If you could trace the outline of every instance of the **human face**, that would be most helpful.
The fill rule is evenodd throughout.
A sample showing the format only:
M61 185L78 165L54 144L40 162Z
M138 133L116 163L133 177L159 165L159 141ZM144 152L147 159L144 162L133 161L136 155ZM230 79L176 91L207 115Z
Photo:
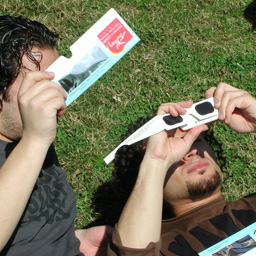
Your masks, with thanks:
M34 71L38 70L36 67L25 55L22 60L23 68L14 82L8 89L6 94L7 99L3 100L3 105L2 110L0 114L0 139L7 141L13 141L17 140L21 138L23 129L22 124L21 118L18 106L17 95L22 81L25 75L29 70ZM32 50L35 58L41 58L40 66L40 70L43 71L47 69L59 56L57 50L54 48L38 49L34 47ZM39 51L42 54L38 55Z
M180 162L173 164L168 171L165 182L164 191L164 200L169 203L180 200L187 199L192 199L192 200L204 197L210 194L219 188L221 176L221 172L220 168L217 163L212 149L200 135L190 149Z

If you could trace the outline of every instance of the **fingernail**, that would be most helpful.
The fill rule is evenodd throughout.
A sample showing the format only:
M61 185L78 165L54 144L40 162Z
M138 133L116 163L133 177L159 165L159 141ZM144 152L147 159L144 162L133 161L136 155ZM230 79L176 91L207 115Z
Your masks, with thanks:
M222 120L223 120L223 115L220 111L219 113L219 119Z
M55 74L55 73L50 71L46 71L46 74L47 72L50 76L54 76Z

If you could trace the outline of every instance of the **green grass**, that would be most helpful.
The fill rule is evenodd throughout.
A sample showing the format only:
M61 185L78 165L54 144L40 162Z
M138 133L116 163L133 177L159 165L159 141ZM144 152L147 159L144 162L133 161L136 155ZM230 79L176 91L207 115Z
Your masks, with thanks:
M165 102L191 99L197 101L203 98L205 90L223 81L243 89L247 90L255 96L256 58L256 34L255 29L256 5L255 1L249 0L226 1L222 0L209 1L191 0L186 1L144 0L107 0L103 1L79 0L15 0L2 0L0 14L22 15L42 22L60 35L60 39L58 49L61 55L70 56L69 47L77 39L104 14L111 8L115 8L142 40L132 50L69 107L65 115L60 121L55 145L62 165L67 171L67 176L77 195L77 202L78 214L76 222L77 227L85 226L96 220L100 214L98 210L101 206L110 208L116 204L111 198L95 208L93 204L94 195L98 188L111 180L112 172L114 168L113 164L106 165L102 159L111 152L120 141L120 136L126 132L130 124L135 123L138 117L144 117L154 114L159 104ZM226 199L234 199L255 191L256 160L255 155L255 135L240 135L233 132L220 122L215 122L213 126L216 138L222 145L222 153L226 163L224 170L226 174L226 178L223 184L223 193ZM110 196L106 193L106 200Z

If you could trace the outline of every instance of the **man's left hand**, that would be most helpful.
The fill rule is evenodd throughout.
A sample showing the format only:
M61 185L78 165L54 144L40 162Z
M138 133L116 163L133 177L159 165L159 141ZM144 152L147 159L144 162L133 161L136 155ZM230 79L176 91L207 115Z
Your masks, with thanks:
M219 119L223 121L233 130L237 132L242 133L256 132L256 99L246 91L236 88L228 84L221 82L217 87L213 87L207 90L205 94L206 98L210 97L214 97L215 102L215 106L219 111Z

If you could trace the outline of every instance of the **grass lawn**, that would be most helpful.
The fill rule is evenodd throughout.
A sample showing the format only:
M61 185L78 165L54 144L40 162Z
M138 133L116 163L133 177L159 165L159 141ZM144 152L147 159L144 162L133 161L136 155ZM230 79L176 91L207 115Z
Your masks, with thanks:
M111 8L115 9L137 34L142 39L134 48L81 96L69 106L65 115L60 121L55 145L61 165L66 169L68 178L77 196L78 215L76 222L77 227L83 227L97 220L106 207L106 212L114 211L117 203L108 190L95 196L96 192L110 182L114 168L114 164L106 165L103 160L121 141L121 137L138 118L153 115L160 103L192 99L196 102L202 99L206 90L222 81L246 90L256 97L256 0L246 0L229 1L221 0L208 1L194 0L183 1L179 0L107 0L103 1L79 0L3 0L0 5L0 14L21 15L40 21L60 35L58 49L61 55L70 56L69 47L92 25ZM220 122L216 122L211 125L218 142L222 145L221 153L225 162L225 180L223 184L223 193L226 198L231 200L255 191L256 162L254 134L236 134ZM113 223L112 214L102 222Z

